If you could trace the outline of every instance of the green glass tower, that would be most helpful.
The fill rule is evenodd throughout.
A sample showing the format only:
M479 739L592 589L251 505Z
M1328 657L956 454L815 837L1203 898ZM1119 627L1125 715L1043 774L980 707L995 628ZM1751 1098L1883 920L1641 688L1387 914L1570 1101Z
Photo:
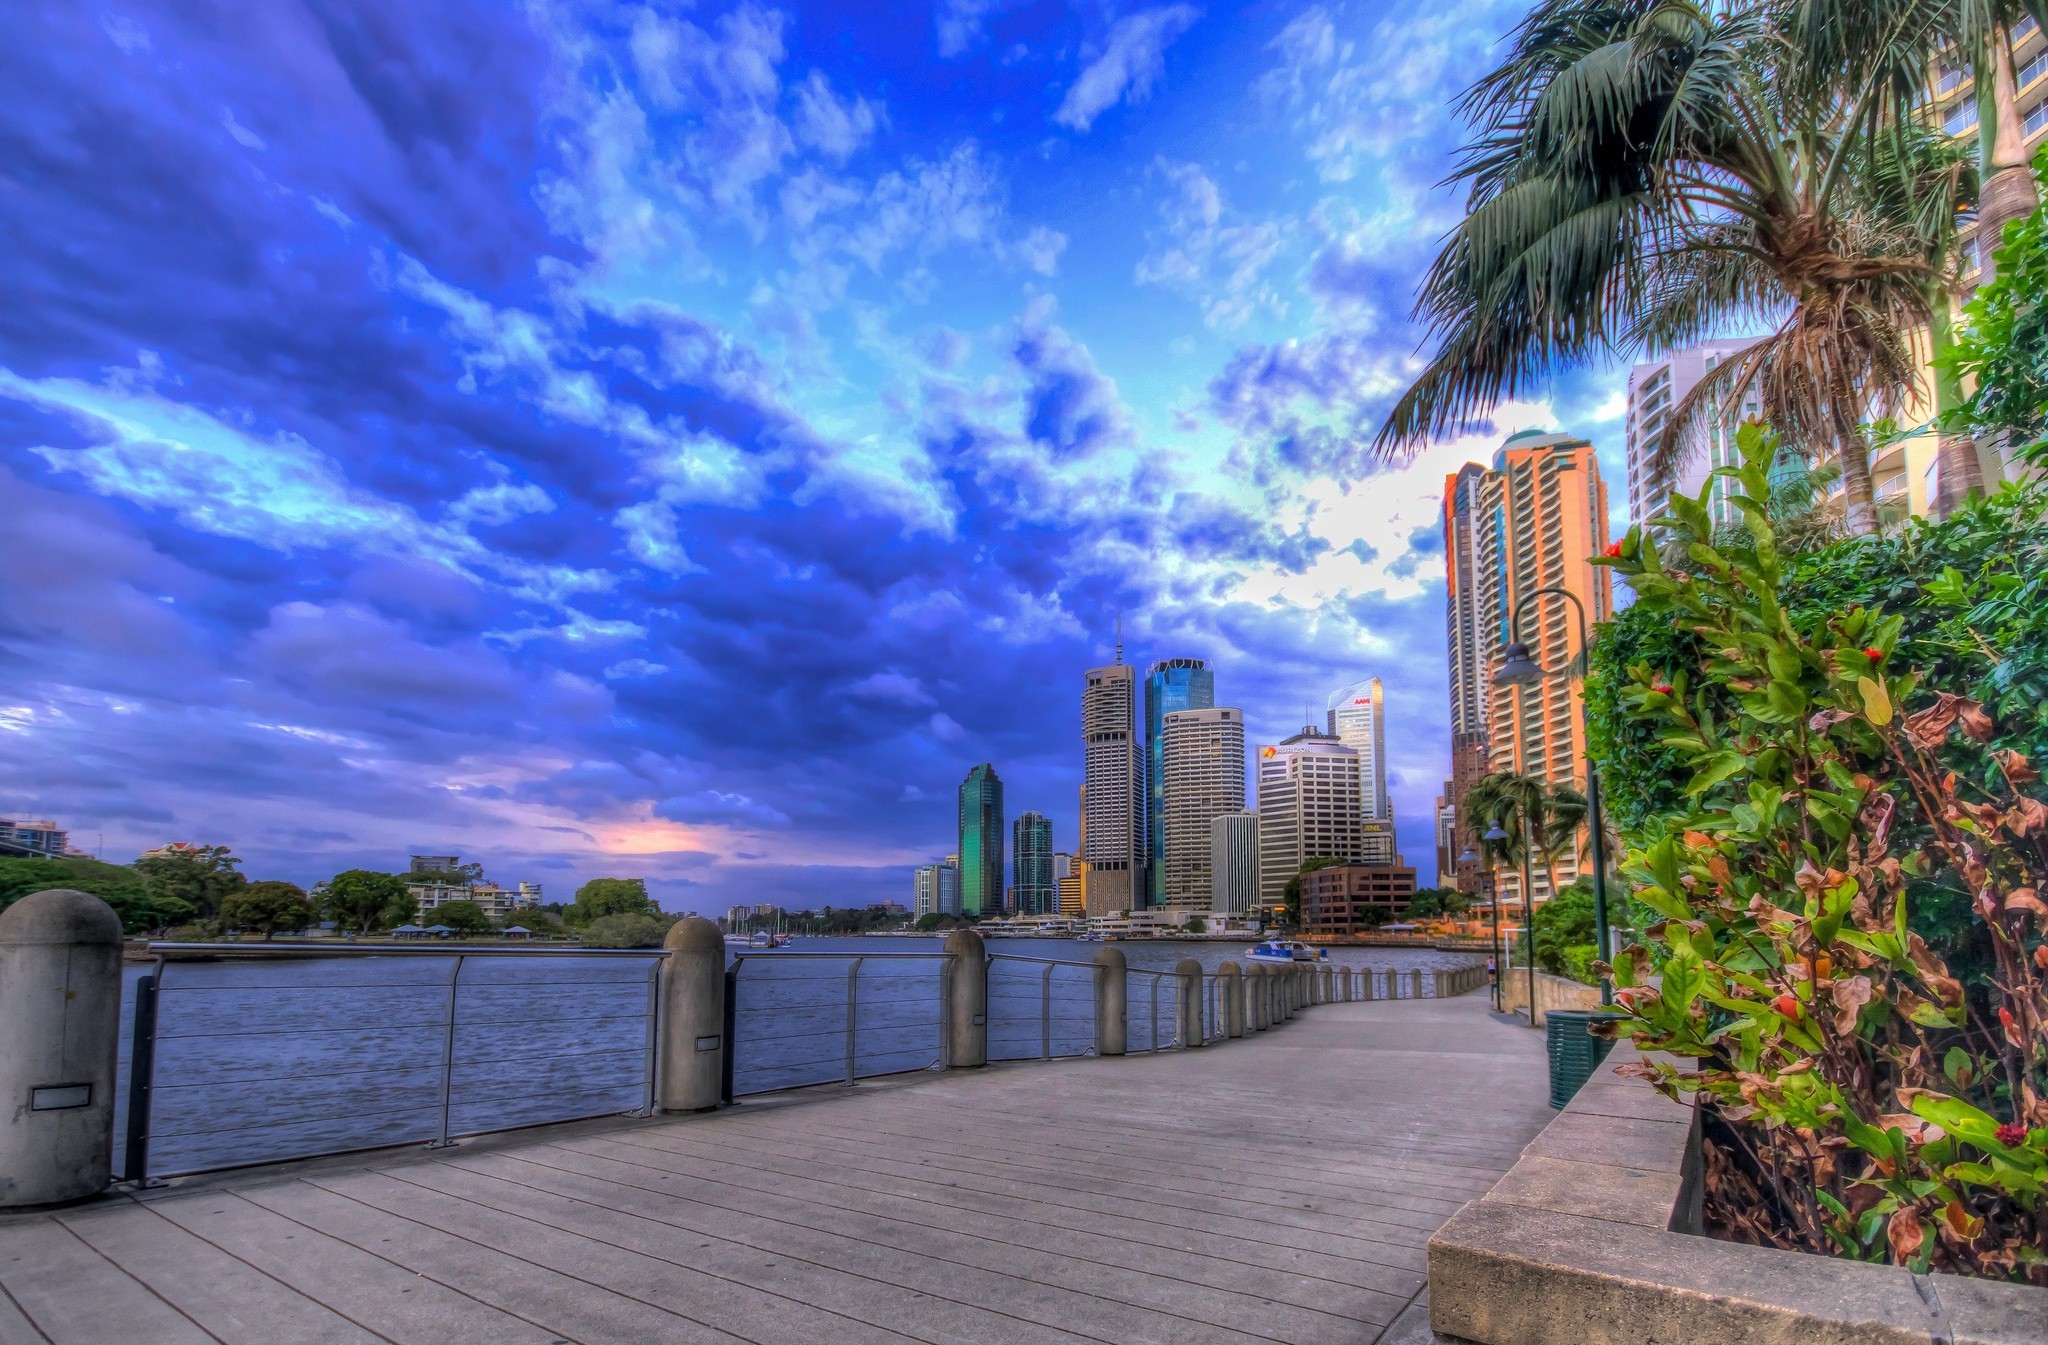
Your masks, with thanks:
M1004 909L1004 879L1005 865L1003 787L991 764L985 762L971 769L959 790L959 816L960 914L979 916L998 914Z

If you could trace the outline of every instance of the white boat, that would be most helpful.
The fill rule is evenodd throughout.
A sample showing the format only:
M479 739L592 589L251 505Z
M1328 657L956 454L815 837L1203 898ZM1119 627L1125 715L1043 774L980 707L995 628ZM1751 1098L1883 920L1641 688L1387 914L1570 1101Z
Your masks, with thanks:
M1245 955L1248 960L1258 962L1312 962L1326 960L1326 951L1319 948L1313 948L1297 940L1269 939L1247 949Z

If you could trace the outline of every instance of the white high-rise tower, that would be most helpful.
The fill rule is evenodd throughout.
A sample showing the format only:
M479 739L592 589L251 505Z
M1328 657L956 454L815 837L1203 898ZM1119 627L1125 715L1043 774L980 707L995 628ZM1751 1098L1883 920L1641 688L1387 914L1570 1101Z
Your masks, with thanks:
M1215 817L1241 812L1245 805L1245 745L1243 712L1235 708L1202 708L1167 712L1162 718L1161 787L1159 794L1164 832L1162 881L1158 884L1164 906L1199 910L1213 910L1211 823Z
M1373 678L1351 684L1330 695L1327 710L1327 733L1358 754L1362 859L1367 863L1392 865L1398 862L1391 797L1387 789L1384 692L1380 679Z
M1137 670L1121 661L1120 639L1117 664L1086 670L1081 711L1085 753L1081 855L1085 904L1088 915L1102 915L1143 906L1143 772L1136 723Z

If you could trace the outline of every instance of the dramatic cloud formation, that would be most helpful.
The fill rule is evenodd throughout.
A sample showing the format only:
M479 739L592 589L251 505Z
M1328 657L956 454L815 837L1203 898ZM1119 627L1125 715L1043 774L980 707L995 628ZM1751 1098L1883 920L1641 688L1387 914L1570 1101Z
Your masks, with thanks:
M1 53L0 159L10 188L0 258L0 813L50 814L116 859L173 838L230 843L255 875L305 881L423 849L458 852L562 896L594 874L644 874L670 909L906 899L910 865L952 850L956 785L981 760L1073 845L1080 672L1107 659L1118 613L1132 660L1202 656L1263 741L1291 731L1335 686L1376 673L1395 698L1392 747L1402 845L1425 870L1446 749L1436 508L1444 474L1498 441L1489 433L1384 464L1366 446L1415 359L1411 288L1456 205L1434 187L1460 134L1444 110L1518 4L1051 7L945 0L928 9L705 0L693 5L199 4L121 0L111 8L32 6ZM1614 380L1595 371L1497 415L1495 431L1562 422L1597 437L1612 429Z

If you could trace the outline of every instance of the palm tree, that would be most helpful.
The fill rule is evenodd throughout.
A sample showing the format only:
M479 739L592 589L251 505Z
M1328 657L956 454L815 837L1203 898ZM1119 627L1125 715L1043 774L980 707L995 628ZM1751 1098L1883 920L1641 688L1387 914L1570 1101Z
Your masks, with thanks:
M1868 533L1877 523L1871 476L1858 431L1874 406L1899 404L1918 380L1909 336L1930 318L1928 241L1871 194L1883 172L1866 131L1888 106L1892 76L1871 70L1852 88L1807 79L1803 53L1788 38L1778 7L1707 0L1544 0L1511 38L1506 59L1464 97L1476 135L1454 177L1470 188L1469 214L1447 240L1423 285L1416 310L1437 336L1438 352L1383 424L1377 446L1390 454L1466 424L1545 376L1554 365L1612 352L1679 348L1743 322L1774 322L1772 334L1722 365L1676 409L1654 453L1668 465L1686 451L1703 419L1755 386L1764 412L1804 454L1832 458L1842 469L1850 530Z
M1808 79L1819 87L1875 81L1889 89L1889 105L1878 110L1893 127L1924 128L1925 91L1942 75L1949 52L1959 54L1972 68L1978 108L1976 171L1956 205L1975 202L1979 283L1988 284L1996 275L1995 251L2008 222L2029 215L2040 203L2018 107L2012 31L2024 18L2048 24L2048 3L2043 0L1785 0L1788 33L1809 59ZM1963 435L1942 433L1937 449L1939 496L1933 505L1942 516L2004 475L1998 450ZM1929 347L1937 357L1951 345L1951 301L1946 288L1930 308ZM1937 414L1947 412L1963 400L1957 378L1941 369L1934 384Z
M1568 786L1550 786L1538 777L1496 771L1475 782L1463 804L1469 830L1482 847L1481 854L1491 853L1498 862L1518 867L1524 857L1543 866L1551 894L1559 890L1556 869L1558 858L1575 850L1579 829L1585 825L1589 806L1585 794ZM1487 841L1485 833L1497 824L1506 834L1506 840ZM1523 893L1525 907L1533 908L1532 894Z

